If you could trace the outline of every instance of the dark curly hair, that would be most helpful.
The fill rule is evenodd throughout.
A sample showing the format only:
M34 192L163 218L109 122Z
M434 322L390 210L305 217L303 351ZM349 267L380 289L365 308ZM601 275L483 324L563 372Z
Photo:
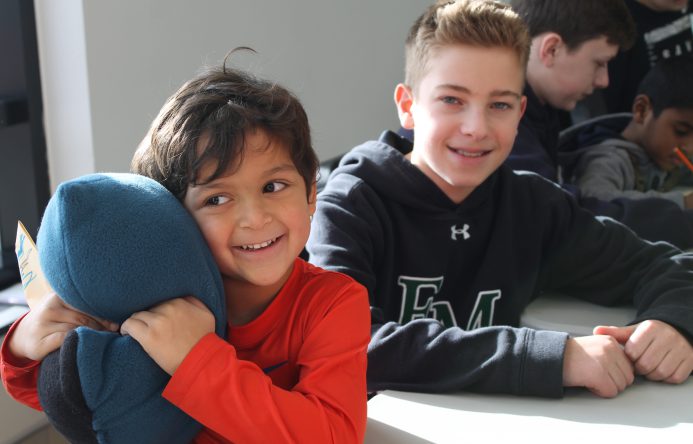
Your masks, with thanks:
M239 50L255 51L249 48L236 48L227 55L222 66L207 68L179 88L166 102L153 122L147 135L134 155L131 165L132 172L149 177L161 183L180 200L184 198L190 185L204 184L214 180L230 168L237 168L243 160L246 133L261 129L269 138L287 147L292 161L305 182L308 194L317 177L318 159L312 145L307 115L299 100L290 92L278 84L261 79L241 70L226 67L226 61L231 54ZM216 170L208 177L199 177L200 169L209 159L217 162ZM206 146L201 150L197 143L204 134L208 140Z

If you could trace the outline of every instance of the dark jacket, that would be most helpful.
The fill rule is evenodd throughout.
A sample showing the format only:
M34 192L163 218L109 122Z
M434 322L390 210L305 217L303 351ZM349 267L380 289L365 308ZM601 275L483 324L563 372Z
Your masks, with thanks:
M368 354L368 386L371 391L390 389L437 392L464 389L481 392L500 392L529 395L561 396L563 355L567 334L518 328L520 316L527 305L541 292L559 292L602 304L635 303L639 314L636 320L659 319L693 334L693 273L680 263L693 259L666 243L650 244L634 236L630 230L609 219L600 220L578 206L572 196L540 176L530 173L520 174L503 165L460 204L455 204L426 176L402 155L412 149L408 141L388 131L377 141L369 141L346 154L320 194L307 247L312 262L319 266L348 274L367 287L371 303L372 337Z

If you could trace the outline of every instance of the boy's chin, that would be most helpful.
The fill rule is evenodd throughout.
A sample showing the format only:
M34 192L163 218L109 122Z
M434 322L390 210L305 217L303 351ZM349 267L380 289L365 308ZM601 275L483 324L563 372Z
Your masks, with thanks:
M573 111L576 107L578 102L579 101L575 100L568 99L558 104L553 106L555 108L564 111L569 112Z

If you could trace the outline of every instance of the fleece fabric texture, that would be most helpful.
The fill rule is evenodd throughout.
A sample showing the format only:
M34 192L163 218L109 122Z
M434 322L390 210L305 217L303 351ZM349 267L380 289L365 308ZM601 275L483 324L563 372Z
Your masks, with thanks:
M41 266L50 285L65 302L91 315L121 323L132 314L172 298L194 295L206 304L216 317L216 335L226 338L226 307L221 277L210 252L194 220L176 198L158 183L146 177L130 174L91 174L61 184L46 208L37 239ZM169 378L132 337L80 327L68 343L72 347L76 342L76 353L65 348L54 352L63 355L58 359L46 359L42 365L39 380L39 394L42 405L58 429L82 436L88 434L81 418L65 415L50 415L56 408L78 402L74 390L64 390L77 384L63 379L77 378L86 405L92 417L91 430L99 443L189 443L202 426L160 396ZM62 380L52 380L57 373Z
M59 353L50 353L42 362L42 372L37 385L37 391L49 397L42 404L45 413L57 430L73 444L98 444L97 437L91 425L92 419L91 412L85 402L80 383L77 362L78 334L73 330L67 335Z

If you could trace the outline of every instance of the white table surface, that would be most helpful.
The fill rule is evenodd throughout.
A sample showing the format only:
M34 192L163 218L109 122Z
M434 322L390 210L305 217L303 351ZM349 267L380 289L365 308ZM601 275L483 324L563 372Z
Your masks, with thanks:
M610 443L693 444L693 378L678 386L652 382L637 377L635 384L613 399L600 398L583 389L568 389L564 398L557 399L466 393L428 394L386 391L373 397L368 403L368 422L365 444L479 443L490 444L500 442L511 444L571 443L592 444ZM629 307L608 308L597 306L568 297L551 295L537 299L527 309L521 319L521 324L532 328L565 331L575 336L589 335L595 325L625 325L634 318L635 310Z
M635 318L636 310L631 306L609 307L599 306L577 299L561 295L546 295L537 299L530 304L521 317L520 324L524 326L543 330L564 331L574 336L590 335L594 327L598 325L617 326L626 325Z
M689 379L685 384L676 386L638 379L635 384L613 399L602 399L583 389L569 389L563 399L550 399L504 395L475 394L463 392L451 394L427 394L387 391L377 395L368 402L368 423L364 444L483 443L535 444L579 442L583 444L612 443L634 444L639 443L658 444L693 443L693 379Z

